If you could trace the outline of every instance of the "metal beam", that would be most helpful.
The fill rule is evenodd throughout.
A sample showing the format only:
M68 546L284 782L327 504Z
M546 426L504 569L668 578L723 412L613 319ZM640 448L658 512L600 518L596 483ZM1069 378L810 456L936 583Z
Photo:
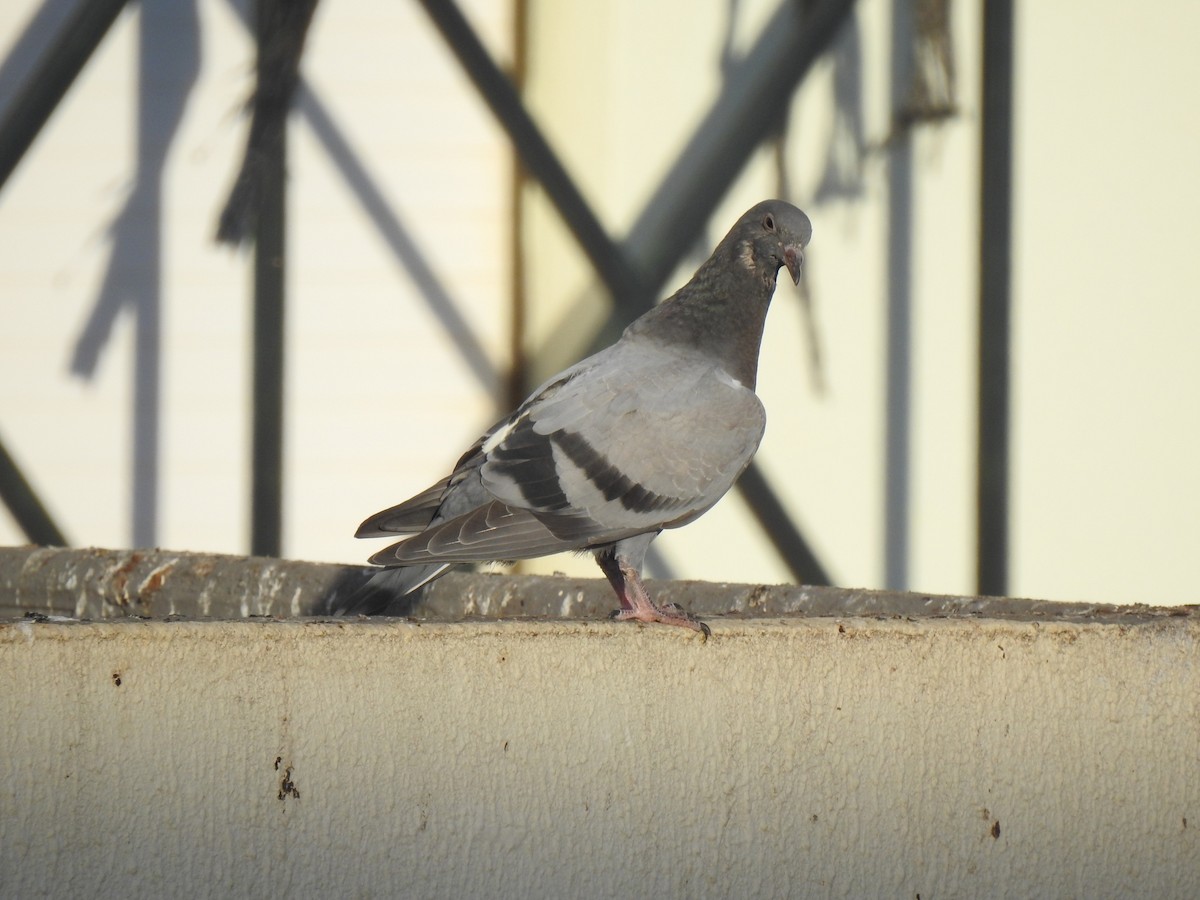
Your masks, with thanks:
M0 189L4 185L96 48L100 43L125 5L125 0L83 0L42 55L40 64L26 79L24 85L13 101L9 112L0 123Z
M620 245L631 268L639 274L647 289L634 296L615 298L614 313L588 344L587 352L594 352L616 340L624 328L653 305L668 276L700 238L710 217L755 150L784 120L791 97L811 66L827 48L854 7L854 0L826 0L810 12L805 5L791 0L784 0L746 57L729 73L720 93ZM560 336L555 333L547 343L558 344Z
M828 47L855 4L853 0L825 0L810 11L795 0L783 0L756 43L726 79L719 96L621 244L623 251L656 292L699 237L713 212L754 151L784 121L792 95L811 66ZM632 311L635 317L645 309Z
M913 29L911 0L892 0L891 75L891 96L893 115L893 136L888 145L887 314L885 384L884 509L884 586L891 590L906 590L909 578L912 414L912 269L914 216L913 211L913 158L911 129L902 124L902 112L907 101L912 77Z
M1010 0L986 0L984 5L983 40L980 242L978 450L977 512L977 588L981 595L1006 595L1008 588L1008 495L1009 469L1012 174L1014 3Z
M496 64L453 0L421 0L422 4L454 54L510 138L527 170L542 186L612 295L615 303L621 305L645 295L647 287L606 231L528 112L511 81Z
M499 68L452 0L422 0L424 7L513 142L525 166L542 185L612 294L615 313L592 342L593 350L612 342L627 324L651 306L662 283L702 232L709 216L757 146L783 118L790 96L811 65L827 47L853 6L853 0L826 0L809 15L793 0L784 0L746 59L733 71L714 105L620 247L613 243L528 113L508 78ZM812 584L827 584L829 578L759 470L753 463L738 484L765 532L798 580Z
M854 0L825 0L809 15L795 0L784 0L756 43L726 81L722 92L620 246L613 242L529 114L510 80L494 61L453 0L422 0L423 6L508 135L529 172L541 184L613 296L617 332L652 305L663 282L700 235L710 215L752 153L784 118L789 99L813 62L825 51L854 5Z
M258 148L256 201L253 218L255 231L254 260L252 476L251 519L251 553L257 556L279 556L282 545L282 508L285 272L285 188L286 124L284 120ZM258 43L257 76L260 85L267 84L278 75L276 63L265 50L278 26L281 13L278 4L286 0L257 0L256 33Z
M17 523L30 541L36 545L65 546L68 542L39 499L15 461L0 440L0 498L9 509Z
M753 462L740 477L737 486L769 541L799 583L811 585L830 585L830 578L762 472L761 466Z

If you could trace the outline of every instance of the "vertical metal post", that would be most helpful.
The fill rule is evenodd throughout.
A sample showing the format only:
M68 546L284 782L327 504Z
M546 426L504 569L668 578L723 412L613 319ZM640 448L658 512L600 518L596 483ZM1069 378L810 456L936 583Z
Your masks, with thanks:
M285 191L286 125L278 129L277 139L264 143L255 221L253 340L254 347L253 387L251 551L255 556L279 556L282 543L282 468L284 353ZM283 0L258 0L256 9L257 75L260 86L271 75L270 61L264 51L280 18L275 5Z
M525 209L522 194L530 177L520 153L512 145L511 156L510 230L508 253L512 263L510 287L511 319L509 347L511 360L508 375L504 409L517 409L532 388L526 356L527 299L525 289L527 279L524 243ZM513 0L513 23L514 45L510 72L513 88L519 98L524 92L527 73L529 17L529 0Z
M891 77L892 89L893 133L889 148L887 282L886 430L885 435L884 584L891 590L907 589L909 549L911 402L911 266L913 239L913 189L911 135L901 123L900 112L904 107L911 78L913 31L910 0L894 0L892 7Z
M123 239L138 248L144 271L131 292L134 315L134 363L131 455L130 459L131 505L131 542L133 547L152 547L157 544L160 497L160 467L162 380L163 229L164 212L163 187L164 166L175 117L166 116L155 100L164 91L157 80L164 59L180 60L185 54L165 55L161 43L162 33L153 28L154 19L162 10L162 5L148 4L140 9L138 46L139 68L137 103L137 152L135 194L142 200L136 214L120 224Z
M980 594L1003 595L1008 591L1008 529L1011 239L1013 46L1015 9L1012 0L985 0L983 18L980 269L977 524L977 587Z

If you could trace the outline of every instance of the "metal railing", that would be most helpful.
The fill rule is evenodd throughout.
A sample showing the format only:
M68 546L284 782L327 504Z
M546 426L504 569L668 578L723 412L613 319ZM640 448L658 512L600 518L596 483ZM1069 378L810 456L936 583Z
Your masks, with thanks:
M509 137L525 171L541 185L613 298L613 316L589 341L593 349L612 341L627 324L651 306L669 274L697 241L709 217L755 149L781 125L790 96L851 15L854 0L782 1L756 44L727 72L720 93L626 236L619 243L608 234L525 107L516 88L491 57L453 0L420 0L423 7ZM985 2L981 273L978 518L979 590L1003 594L1007 561L1008 290L1010 191L1012 3ZM281 547L282 394L285 239L283 168L286 144L282 127L268 154L256 161L261 177L252 225L255 245L254 404L251 553L277 556ZM0 124L0 189L123 8L124 0L83 0L57 33ZM485 380L491 367L398 220L392 214L314 92L297 79L300 110L309 120L378 228L407 268L477 374ZM889 587L905 588L908 414L906 307L901 296L890 308L886 550ZM752 465L737 485L773 546L798 580L812 584L829 584L829 577L759 467ZM0 494L32 541L41 543L65 542L11 457L0 446ZM259 79L279 78L280 61L264 55L282 0L260 0L254 28L260 49ZM894 215L907 215L904 191L903 140L892 146ZM893 239L889 260L894 275L906 271L909 247ZM896 12L903 13L907 0L896 0ZM893 216L893 236L902 223Z

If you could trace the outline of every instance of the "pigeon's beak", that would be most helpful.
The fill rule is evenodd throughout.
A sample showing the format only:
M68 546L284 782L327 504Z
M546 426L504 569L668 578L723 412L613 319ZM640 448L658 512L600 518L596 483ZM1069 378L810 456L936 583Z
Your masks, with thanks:
M802 246L789 244L784 247L784 262L794 283L798 285L804 258Z

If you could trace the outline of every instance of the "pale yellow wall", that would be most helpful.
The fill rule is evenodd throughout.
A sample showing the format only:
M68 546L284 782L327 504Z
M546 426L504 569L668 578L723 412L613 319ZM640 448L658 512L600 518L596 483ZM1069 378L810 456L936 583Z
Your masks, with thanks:
M1140 599L1156 591L1179 602L1200 602L1194 578L1200 531L1200 353L1200 293L1194 271L1195 250L1200 242L1200 183L1195 162L1200 145L1200 110L1195 96L1200 60L1188 47L1200 27L1200 6L1182 0L1136 8L1120 4L1025 4L1020 11L1018 168L1015 367L1020 415L1016 422L1017 493L1015 543L1019 589L1066 598Z
M479 381L423 302L407 270L365 214L302 109L290 119L286 428L284 552L294 557L358 562L371 550L351 535L363 517L422 487L495 417L499 383ZM138 8L134 5L120 19L27 157L0 193L0 434L72 541L123 547L131 542L132 319L120 315L92 380L70 375L71 353L96 300L111 251L107 231L133 182ZM418 5L321 3L310 33L301 71L395 219L444 288L495 370L509 367L511 174L508 145ZM240 112L253 87L254 47L227 3L200 2L200 69L164 175L161 489L159 545L236 552L248 550L251 257L213 244L216 221L239 163L248 120ZM510 55L512 21L508 3L465 4L474 24L500 60ZM41 0L18 0L0 5L0 55L15 41ZM23 541L15 525L0 508L0 543ZM0 87L0 109L13 89Z
M1068 599L1194 603L1193 560L1200 533L1200 475L1193 461L1200 438L1200 357L1191 350L1200 319L1188 261L1200 238L1196 209L1200 191L1193 158L1200 143L1200 109L1190 98L1200 67L1191 45L1200 8L1184 1L1135 10L1119 3L1018 4L1016 42L1012 539L1010 593ZM768 408L768 431L759 458L837 583L883 585L884 409L888 155L877 151L865 159L859 200L816 201L832 120L829 60L816 66L792 104L786 163L794 201L809 211L815 230L807 274L824 353L825 395L813 389L794 289L781 284L768 325L759 390ZM909 587L929 591L968 591L974 587L974 503L980 43L979 3L951 4L960 115L940 127L923 129L914 140L913 389ZM534 3L530 99L613 232L621 234L717 92L727 4L655 3L649 22L629 23L645 6L628 0L583 15L567 4ZM729 499L685 532L659 541L676 573L715 579L785 579L788 575L742 514L740 499ZM855 9L862 44L865 139L877 145L889 135L890 2L863 0ZM592 283L575 254L536 254L530 280L535 322L557 324ZM742 209L778 189L770 153L760 152L709 223L708 248ZM737 4L736 46L745 47L774 5L765 2ZM529 204L533 241L558 226L535 193Z
M1012 594L1108 601L1192 602L1192 556L1200 538L1200 476L1192 462L1200 433L1200 361L1190 345L1200 321L1188 260L1200 237L1192 159L1200 132L1200 111L1188 94L1200 75L1190 41L1200 9L1182 0L1145 9L1074 1L1019 5L1017 26ZM495 414L495 394L468 370L343 182L302 111L292 117L288 430L284 551L289 556L358 562L373 549L348 537L360 518L433 482ZM121 546L130 542L131 320L120 317L92 381L69 375L70 355L95 300L110 252L107 232L132 180L137 10L125 14L0 198L0 433L71 536L79 543ZM837 583L882 587L887 155L868 155L858 200L815 201L832 126L832 67L822 59L792 101L785 157L792 199L808 210L816 227L807 273L823 355L823 394L811 376L797 290L782 284L767 328L760 388L770 419L759 460ZM322 4L302 69L394 213L427 259L494 365L508 367L510 174L507 143L415 4ZM208 239L242 148L253 49L226 4L201 2L202 69L167 167L161 521L156 543L190 550L245 551L247 525L249 267L245 256L215 248ZM613 237L621 238L717 93L726 31L739 54L751 44L775 7L771 1L568 4L530 0L527 98L537 119ZM975 339L980 8L970 2L952 4L960 116L914 139L915 247L910 588L954 593L973 589ZM538 372L574 361L580 346L558 329L569 322L583 333L606 313L586 263L539 190L522 194L529 346ZM781 582L790 576L732 496L699 522L658 542L674 574L711 579ZM865 138L877 144L889 134L889 2L858 3ZM677 287L743 208L778 190L772 151L764 148L721 203L697 252L668 282ZM509 58L513 23L509 3L465 5L495 55ZM39 4L20 0L0 9L1 54ZM592 563L563 556L530 567L592 572ZM0 542L20 541L16 527L0 512Z

